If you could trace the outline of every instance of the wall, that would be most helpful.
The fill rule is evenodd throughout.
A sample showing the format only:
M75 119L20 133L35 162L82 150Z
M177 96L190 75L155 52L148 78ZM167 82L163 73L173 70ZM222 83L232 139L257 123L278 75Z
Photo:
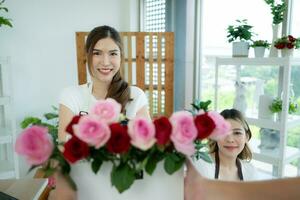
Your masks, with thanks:
M95 26L107 24L112 26L121 31L137 30L138 22L133 18L137 16L138 10L135 10L137 1L123 0L91 0L87 1L81 0L66 0L62 1L58 0L36 0L16 1L10 0L5 2L5 6L9 8L9 12L7 16L13 20L12 22L14 27L10 29L1 27L0 32L0 56L10 56L12 69L12 83L15 115L18 124L25 116L41 116L44 112L51 111L51 105L57 105L57 99L62 88L71 85L77 84L77 69L75 39L75 31L89 31ZM21 165L21 175L25 174L24 164L22 160Z
M191 108L190 104L192 103L193 99L193 83L194 77L193 73L194 69L194 22L195 9L194 7L195 3L195 0L176 0L174 6L173 12L175 39L175 69L174 71L175 75L174 86L177 90L174 90L174 94L175 110L189 109Z

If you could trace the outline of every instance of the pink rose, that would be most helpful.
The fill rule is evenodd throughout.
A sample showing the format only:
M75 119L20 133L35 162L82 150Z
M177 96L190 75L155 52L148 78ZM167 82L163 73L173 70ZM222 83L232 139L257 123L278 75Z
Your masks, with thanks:
M100 119L94 115L87 115L81 117L78 124L74 125L73 126L74 134L81 140L92 146L95 146L95 148L99 148L105 144L109 140L111 133L108 125L105 121Z
M195 153L194 140L196 139L197 135L197 130L194 124L194 122L192 114L186 111L178 111L180 112L173 113L171 117L170 116L170 121L172 125L173 129L172 128L171 140L174 144L176 149L180 152L188 156L190 156Z
M96 103L90 110L90 114L92 114L96 115L108 123L112 123L117 121L121 111L121 105L113 99L112 98L108 98L105 100L101 100Z
M155 142L156 142L155 135L155 128L152 122L144 118L139 117L129 121L128 126L128 134L130 135L131 139L131 144L136 147L142 150L146 150L152 147Z
M25 156L29 164L34 165L38 165L42 164L46 161L48 160L52 153L54 146L53 147L53 142L51 137L48 133L48 129L44 127L36 126L32 126L32 127L25 129L18 137L15 144L15 151L19 154Z
M209 111L211 112L208 112L208 116L213 120L216 126L212 133L209 136L210 139L216 140L216 141L221 139L225 137L229 133L230 129L230 123L225 120L222 115L221 115L217 112L213 111Z

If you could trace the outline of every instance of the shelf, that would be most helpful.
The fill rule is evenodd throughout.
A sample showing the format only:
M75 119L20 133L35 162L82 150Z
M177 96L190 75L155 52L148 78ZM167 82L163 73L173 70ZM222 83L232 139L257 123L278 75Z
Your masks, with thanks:
M10 161L5 160L1 160L0 163L0 179L11 179L16 177L15 171L13 165Z
M280 128L281 123L280 121L276 121L265 119L261 119L257 118L254 116L250 116L245 118L250 125L254 125L263 128L267 128L275 130L280 130L281 126ZM287 120L287 124L288 128L294 128L292 127L300 126L300 116L290 115Z
M260 142L260 140L253 138L252 138L249 143L251 149L253 153L253 159L260 161L262 161L270 164L277 165L279 164L281 158L278 157L280 154L279 148L271 149L261 149L259 148ZM286 146L285 149L285 158L284 163L288 163L292 161L297 158L300 158L300 151L299 149L294 147Z
M9 104L10 100L10 98L9 97L5 97L1 96L0 99L0 105L5 105Z
M12 143L12 134L10 130L7 130L7 128L1 128L0 126L0 144L5 144Z
M226 57L222 58L218 57L217 59L216 57L216 65L271 65L282 66L286 66L287 62L293 63L293 65L300 65L300 58L287 57L281 58L282 57L266 58L238 58Z

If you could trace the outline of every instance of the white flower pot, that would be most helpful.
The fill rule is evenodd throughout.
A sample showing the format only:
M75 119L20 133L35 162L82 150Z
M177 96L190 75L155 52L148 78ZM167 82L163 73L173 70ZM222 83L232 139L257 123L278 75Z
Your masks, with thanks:
M265 51L265 47L254 47L254 53L256 58L264 57Z
M97 200L101 199L106 200L171 200L184 200L184 184L183 167L172 175L168 175L165 171L163 167L163 162L160 162L151 177L144 172L144 179L135 180L132 186L127 190L120 194L115 187L111 187L111 182L110 175L112 167L111 163L104 162L97 174L93 173L89 163L85 162L80 162L72 166L71 176L75 182L78 188L77 195L77 200Z
M284 48L285 49L281 49L281 57L292 57L293 55L294 49L290 49Z
M235 57L248 57L249 51L249 44L248 42L244 42L240 41L242 42L233 42L232 45L232 56Z

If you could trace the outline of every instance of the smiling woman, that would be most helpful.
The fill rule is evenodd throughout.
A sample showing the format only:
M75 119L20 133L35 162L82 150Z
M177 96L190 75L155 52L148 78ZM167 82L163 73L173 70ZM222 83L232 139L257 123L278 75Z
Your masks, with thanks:
M221 112L221 114L231 125L231 129L229 134L224 138L218 141L210 140L209 143L209 148L213 162L214 163L209 163L201 159L196 161L195 165L198 171L202 174L208 178L214 179L229 180L253 180L258 179L257 173L255 169L248 161L250 161L252 157L252 154L248 146L248 142L252 135L248 125L243 116L242 113L235 109L226 109Z
M115 100L121 104L121 111L128 119L132 119L137 116L143 117L147 120L150 120L148 109L148 104L146 96L140 88L134 86L130 86L122 77L120 71L121 62L123 55L123 47L119 33L114 28L107 26L100 26L93 29L89 34L86 41L85 48L89 72L91 76L91 82L81 85L66 88L62 91L59 102L59 140L63 142L68 140L66 132L66 128L73 116L78 115L83 112L88 113L93 105L99 100L110 98ZM102 179L96 176L89 177L90 167L87 163L80 163L77 165L72 166L71 176L75 182L78 188L77 195L71 188L60 174L57 174L57 182L56 189L50 195L51 199L97 199L101 196L100 191L93 190L92 187L86 187L86 185L92 185L99 186Z

